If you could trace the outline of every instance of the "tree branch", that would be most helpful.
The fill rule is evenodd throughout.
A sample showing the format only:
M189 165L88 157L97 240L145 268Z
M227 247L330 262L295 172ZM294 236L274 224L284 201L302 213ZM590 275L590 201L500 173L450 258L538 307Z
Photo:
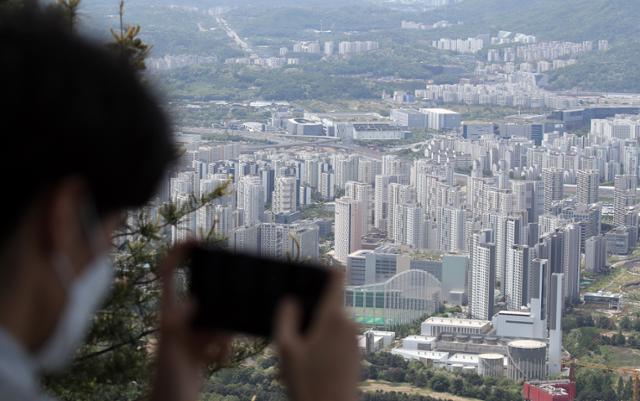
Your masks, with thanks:
M110 352L114 351L124 346L129 345L145 337L158 331L155 327L154 329L150 329L142 332L126 341L121 342L113 345L104 349L97 351L84 355L75 361L82 361L103 355Z

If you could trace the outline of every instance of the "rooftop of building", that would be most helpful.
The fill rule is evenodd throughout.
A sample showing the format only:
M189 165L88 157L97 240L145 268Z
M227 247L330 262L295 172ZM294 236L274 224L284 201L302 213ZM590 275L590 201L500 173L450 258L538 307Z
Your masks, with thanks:
M504 359L504 355L496 353L485 353L483 354L479 354L478 357L484 359Z
M292 121L298 124L309 125L318 125L319 123L320 122L310 120L303 118L293 118L289 120Z
M546 348L546 344L544 342L533 340L515 340L508 343L508 347L512 347L524 349L531 349Z
M395 335L396 333L392 331L387 331L377 330L369 329L371 330L367 330L367 332L370 332L377 336L390 336L395 337Z
M309 112L306 114L310 117L331 119L345 121L349 121L367 119L383 119L385 118L378 113L372 112L333 112L319 113Z
M557 387L552 384L542 384L540 385L535 385L542 390L551 395L567 395L568 393L565 389L561 387Z
M379 246L375 249L375 253L382 254L393 254L395 255L400 253L400 250L398 246L389 244Z
M478 363L478 354L473 354L457 353L452 355L451 355L448 360L449 363L463 362L470 363Z
M353 252L348 255L348 257L365 257L365 255L375 252L372 250L368 250L362 249Z
M397 108L390 111L395 112L399 112L411 114L423 114L418 110L406 108Z
M425 336L419 335L410 335L404 338L402 339L404 340L421 341L428 342L432 342L436 340L436 337Z
M466 125L472 124L475 125L488 125L493 126L494 123L489 121L473 120L466 120L461 122L463 123L461 124Z
M434 351L418 350L411 350L400 348L396 348L390 352L394 354L407 355L411 355L417 357L429 359L435 359L439 360L447 358L450 354L447 352Z
M531 316L531 313L527 311L518 311L508 310L504 310L497 313L500 315L519 316L527 317Z
M435 325L456 326L478 328L480 328L491 324L491 322L487 320L469 319L448 318L444 317L430 317L423 323Z
M521 122L529 122L533 121L537 122L541 120L546 120L546 115L542 114L518 114L514 115L510 115L505 117L504 118L505 121L514 122L514 121Z
M424 108L419 111L428 112L430 112L444 114L459 114L459 113L452 110L441 108Z
M594 292L590 292L584 293L584 296L595 297L618 298L624 297L622 293L614 293L609 291L605 291L599 290L601 291Z
M378 122L374 123L354 123L353 128L358 131L406 131L406 127L396 126L386 122Z

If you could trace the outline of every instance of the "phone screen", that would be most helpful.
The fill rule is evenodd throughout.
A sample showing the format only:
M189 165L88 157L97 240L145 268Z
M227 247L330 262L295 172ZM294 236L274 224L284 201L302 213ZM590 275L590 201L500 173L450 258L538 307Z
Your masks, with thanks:
M189 290L196 303L195 326L199 328L219 329L231 332L267 337L273 335L273 326L276 310L283 298L289 296L298 301L302 311L301 332L305 331L312 321L314 312L323 295L328 283L329 273L325 268L304 264L298 264L233 253L219 249L196 248L192 253L189 270Z

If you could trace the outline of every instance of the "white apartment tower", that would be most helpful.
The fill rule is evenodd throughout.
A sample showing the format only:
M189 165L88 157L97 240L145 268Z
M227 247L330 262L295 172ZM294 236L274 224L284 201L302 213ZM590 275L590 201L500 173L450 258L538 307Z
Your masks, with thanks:
M599 172L596 170L578 170L576 177L576 200L578 204L589 205L598 202L599 178Z
M289 236L289 225L272 223L264 223L260 225L260 255L264 257L275 259L284 259L288 256L289 248L288 246L290 241Z
M360 210L361 202L347 197L343 197L336 200L335 205L335 235L334 258L342 264L346 264L348 255L353 252L361 248L362 234L362 214Z
M542 170L542 179L544 187L544 208L546 212L550 211L554 202L562 199L564 192L564 181L563 170L552 168L546 168Z
M564 286L563 290L564 298L574 303L579 301L580 265L581 256L580 245L581 231L579 225L575 224L568 224L564 229L564 240L563 244L564 248L563 254L562 269Z
M272 212L275 214L283 214L295 212L297 209L297 193L296 178L294 177L285 176L276 178L272 200Z
M549 314L548 318L549 326L549 349L548 353L549 365L549 375L555 375L561 373L562 341L562 328L561 326L563 310L563 299L566 297L562 288L566 287L562 282L566 280L563 273L553 273L551 277L549 300Z
M171 227L172 235L172 243L176 243L183 242L191 238L194 238L196 234L196 212L191 212L180 219L177 225ZM191 202L191 194L183 193L177 193L175 196L175 201L179 209Z
M347 157L342 156L336 157L335 162L335 184L336 188L344 189L347 182L357 180L358 176L359 157L355 155L351 155Z
M487 230L482 232L473 234L473 251L470 314L472 319L490 320L493 316L494 301L495 281L495 245L488 242L491 231Z
M614 225L617 226L624 225L627 208L636 204L637 200L637 177L632 175L619 175L615 177L614 184Z
M365 234L369 231L370 219L371 221L370 210L371 186L360 182L350 181L345 184L345 196L361 202L361 206L360 207L362 215L362 233Z
M258 224L263 221L264 207L264 189L260 177L254 176L245 176L239 181L237 194L238 196L238 209L242 209L242 221L243 225L248 226Z
M422 249L426 248L426 223L423 208L415 205L408 206L405 206L406 228L406 233L405 237L406 244L414 249Z
M389 184L398 182L396 176L375 175L374 198L374 227L380 230L387 230L388 208L388 198Z
M526 306L528 297L528 283L529 273L530 255L529 248L525 245L513 245L507 251L507 266L504 290L507 306L511 310L519 310L522 306Z
M395 238L395 226L398 224L395 220L395 207L398 205L412 204L415 199L415 192L411 186L396 183L392 183L388 185L387 229L387 238Z
M520 244L522 241L522 220L512 216L498 215L496 218L496 236L495 240L496 248L496 278L500 283L503 290L504 288L507 266L507 254L509 249L514 245Z

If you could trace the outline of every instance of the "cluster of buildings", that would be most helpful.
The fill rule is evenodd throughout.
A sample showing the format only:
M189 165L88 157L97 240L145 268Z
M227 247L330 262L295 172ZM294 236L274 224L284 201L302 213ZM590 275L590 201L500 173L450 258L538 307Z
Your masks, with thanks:
M532 42L520 42L525 44L519 46L509 47L499 47L489 49L487 53L487 61L490 63L502 63L522 61L525 62L536 62L544 60L550 61L558 59L569 58L575 58L595 50L602 51L607 51L609 47L607 40L601 40L595 43L592 41L584 41L580 43L561 41L555 41L535 43L535 36Z
M315 41L302 41L294 44L291 49L284 47L280 48L277 56L269 57L261 57L256 54L245 57L231 58L225 59L225 64L253 65L268 68L280 68L289 65L296 65L300 64L300 57L290 57L290 53L301 53L320 54L326 56L339 55L343 56L353 54L357 54L379 49L379 42L375 41L339 41L341 42L327 41L322 43ZM197 56L167 56L164 58L152 59L150 64L152 69L166 69L175 68L187 65L207 63L208 61L201 57Z
M338 54L343 55L353 54L366 52L379 49L379 42L375 41L341 41L338 45Z
M527 44L536 42L536 38L534 35L530 35L521 33L514 33L509 31L499 30L496 36L490 38L490 42L492 46L497 46L514 43L523 43Z
M603 107L544 115L519 115L494 121L463 121L460 114L443 108L392 109L388 118L372 113L320 113L280 111L274 113L270 128L289 132L292 136L330 136L343 139L344 152L313 148L266 149L243 155L238 144L216 144L198 140L182 141L185 151L162 191L160 202L171 200L180 208L224 186L225 193L197 211L184 216L169 232L174 241L210 235L223 236L231 249L274 258L319 261L321 243L334 245L326 255L345 271L345 305L355 320L376 330L388 330L435 313L443 303L461 305L463 312L455 318L429 318L423 323L421 335L407 337L393 353L452 370L472 370L484 375L538 381L560 372L562 355L561 320L566 305L583 301L607 308L619 308L623 300L617 293L580 294L581 266L596 273L606 269L608 254L628 254L637 246L640 209L637 187L640 170L640 113L631 114L632 107ZM411 148L414 157L410 159L391 154L360 153L347 147L351 140L400 139L414 129L430 129L435 136ZM365 350L385 346L385 333L373 331L363 338ZM305 208L320 201L332 218L305 218ZM564 131L567 125L579 123L590 128L589 133L581 136ZM601 221L607 218L613 228L605 232Z
M287 111L274 113L270 128L284 130L290 135L301 136L320 136L362 141L377 141L400 140L408 138L413 130L420 130L429 129L437 131L458 130L461 122L461 114L447 109L438 108L405 109L391 109L389 118L376 113L315 113L307 112L298 114Z
M331 41L326 41L322 43L315 41L302 41L294 44L292 48L292 53L301 53L322 54L326 56L331 56L336 54L341 55L345 55L366 52L379 49L379 42L375 41L341 41L337 42ZM281 57L285 56L289 53L289 49L286 47L280 47L279 52Z
M397 354L450 368L496 372L498 360L507 376L518 379L542 379L559 372L562 351L560 322L565 305L582 301L580 291L581 263L594 272L605 270L609 254L627 254L638 245L638 189L639 115L617 115L591 121L591 131L585 137L567 133L556 124L549 124L543 116L519 116L497 123L461 122L463 129L436 136L424 144L422 157L409 161L393 155L382 156L380 172L360 182L347 182L345 195L336 200L334 259L345 266L347 281L346 305L358 320L374 326L393 327L434 311L441 302L466 305L468 318L452 321L428 320L421 337L410 337ZM440 121L449 114L437 109L428 111L393 109L391 118L404 125L428 126L428 121ZM584 302L607 304L602 307L620 307L618 294L584 294ZM612 230L602 232L603 190L612 198ZM353 170L362 160L353 155L348 157Z
M440 317L430 317L422 323L420 335L412 335L402 339L402 345L390 351L406 359L419 361L432 366L455 371L472 371L482 376L499 377L505 376L513 380L541 380L561 372L563 355L561 323L564 299L563 273L550 273L545 267L534 269L534 281L529 294L529 308L517 310L500 310L489 319L479 319Z
M275 112L272 118L270 129L283 130L292 135L303 136L324 136L349 140L372 141L399 140L407 138L410 133L410 127L398 124L391 119L383 117L379 114L366 112L362 113L355 112L351 113L314 113L310 112L298 113L287 111Z
M443 28L447 28L453 26L454 24L448 21L444 20L439 21L432 24L428 24L411 21L405 20L401 20L401 29L418 30L429 30ZM457 24L461 24L460 22Z
M215 63L219 60L216 56L204 56L198 55L186 54L184 55L166 55L162 57L150 57L145 60L145 64L149 70L168 70L193 65L202 65Z
M177 225L172 227L169 234L175 243L194 237L202 239L217 238L227 242L229 249L266 257L317 262L320 256L319 251L320 239L331 236L331 222L323 219L303 219L300 209L312 203L312 191L306 180L302 184L299 179L304 172L304 161L283 160L266 153L249 156L241 155L239 144L218 145L196 139L183 141L185 151L173 175L162 189L159 202L173 201L179 209L196 204L198 200L223 187L223 194L204 206L183 216ZM316 166L315 181L320 181L318 176L323 167Z
M424 90L415 90L415 98L445 104L489 105L524 108L529 109L569 109L578 107L579 103L577 98L550 92L538 87L534 72L513 71L505 76L501 82L481 83L472 83L468 80L463 80L457 84L427 84Z
M477 38L457 39L442 38L432 42L432 47L440 50L453 51L451 52L474 54L478 52L483 49L484 45L483 39L475 37Z
M297 65L301 62L299 58L273 57L259 57L256 55L252 55L251 57L229 58L225 60L225 64L253 65L269 68L280 68L286 65Z

